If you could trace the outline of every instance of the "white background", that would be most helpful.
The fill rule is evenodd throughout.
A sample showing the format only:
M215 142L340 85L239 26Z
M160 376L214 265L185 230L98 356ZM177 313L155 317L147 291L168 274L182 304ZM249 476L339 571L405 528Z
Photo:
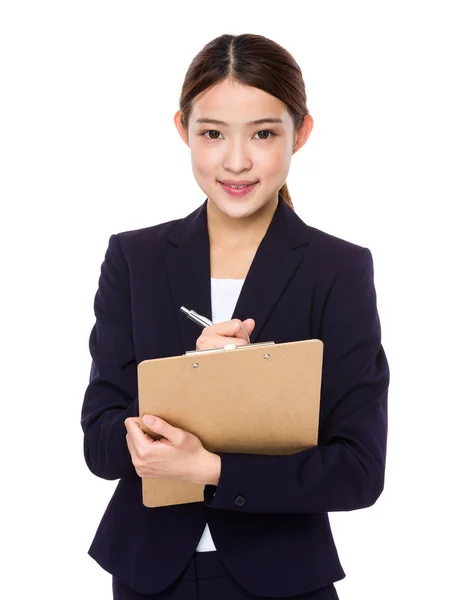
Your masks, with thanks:
M293 159L288 184L297 212L307 223L372 250L384 346L391 368L387 479L385 491L375 506L366 510L330 515L346 579L336 584L341 600L459 598L459 480L459 310L459 217L453 216L460 201L459 170L460 161L459 22L455 17L456 2L366 1L201 2L183 3L101 0L23 2L12 0L0 3L1 276L2 284L2 404L1 535L3 551L2 598L111 599L110 578L86 553L116 483L98 479L89 472L83 460L80 410L91 367L87 341L94 321L93 304L101 265L110 234L186 216L206 199L193 178L188 148L180 139L173 124L183 78L192 59L208 41L223 33L258 33L274 39L292 53L302 69L315 128L306 146Z

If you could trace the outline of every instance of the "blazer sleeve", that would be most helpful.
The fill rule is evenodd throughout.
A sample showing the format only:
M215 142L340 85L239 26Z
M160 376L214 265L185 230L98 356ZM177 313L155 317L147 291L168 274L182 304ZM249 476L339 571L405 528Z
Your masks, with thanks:
M324 343L319 438L317 446L298 453L284 456L216 452L221 458L221 475L217 486L206 485L204 489L204 502L211 508L249 513L314 513L360 509L374 504L383 490L384 482L387 434L387 395L390 376L388 363L381 342L381 328L377 310L372 255L368 248L361 248L340 270L329 290L324 306L320 337Z
M81 424L84 435L84 458L91 472L104 479L113 480L136 473L126 441L126 431L124 420L128 417L139 415L137 392L137 369L133 340L128 266L119 246L117 235L111 235L101 270L98 289L95 296L94 307L96 321L90 335L89 346L92 361L89 384L85 392L81 415Z

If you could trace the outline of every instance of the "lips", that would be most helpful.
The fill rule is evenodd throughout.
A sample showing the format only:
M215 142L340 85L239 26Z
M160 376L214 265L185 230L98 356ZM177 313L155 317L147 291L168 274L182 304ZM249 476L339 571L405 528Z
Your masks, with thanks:
M254 185L254 184L258 182L252 181L236 181L224 180L219 182L223 184L224 185L226 185L230 187L242 187Z
M245 195L251 192L257 184L259 182L254 182L250 184L239 184L244 186L242 187L232 187L238 184L229 185L220 181L220 184L225 192L230 196L237 197Z

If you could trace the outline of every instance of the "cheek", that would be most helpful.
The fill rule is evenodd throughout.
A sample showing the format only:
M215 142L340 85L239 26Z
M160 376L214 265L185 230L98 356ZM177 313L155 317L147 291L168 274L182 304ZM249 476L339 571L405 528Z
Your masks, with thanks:
M202 146L191 147L191 160L194 173L200 176L205 176L216 171L218 160L218 153L210 151L210 149Z
M275 176L281 173L286 173L289 168L291 156L289 149L284 146L275 147L260 156L259 167L267 174L271 174Z

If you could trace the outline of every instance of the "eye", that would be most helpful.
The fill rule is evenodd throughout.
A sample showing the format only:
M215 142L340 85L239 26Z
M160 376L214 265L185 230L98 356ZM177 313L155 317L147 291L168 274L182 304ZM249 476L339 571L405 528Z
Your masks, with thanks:
M214 134L218 134L218 136L219 136L220 132L216 130L208 130L204 132L200 135L206 136L204 137L209 137L209 139L219 139L219 137L218 137L210 136L210 137L206 135L207 133Z
M269 139L270 139L270 136L274 136L277 135L273 132L269 130L264 130L257 132L258 135L262 133L265 134L269 134L269 136L260 138L258 139L264 139L262 140Z
M203 132L202 131L201 135L206 137L209 139L215 139L213 140L219 139L220 132L216 130L207 130ZM263 136L256 139L265 140L270 139L270 137L275 137L277 134L270 130L262 130L258 132L254 135L258 135L263 134Z

